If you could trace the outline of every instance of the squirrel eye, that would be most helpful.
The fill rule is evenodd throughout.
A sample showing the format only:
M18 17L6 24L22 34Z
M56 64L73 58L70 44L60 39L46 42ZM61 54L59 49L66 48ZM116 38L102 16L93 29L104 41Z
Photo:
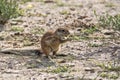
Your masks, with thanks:
M65 32L65 30L60 30L63 32Z
M65 30L63 29L58 29L59 32L65 32Z

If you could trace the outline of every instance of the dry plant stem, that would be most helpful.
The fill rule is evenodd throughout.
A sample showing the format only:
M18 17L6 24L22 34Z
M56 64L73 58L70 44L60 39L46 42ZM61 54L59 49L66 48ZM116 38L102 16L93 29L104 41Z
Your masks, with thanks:
M59 66L57 62L53 60L49 55L48 58L49 59L54 63L55 63L55 67L58 67Z

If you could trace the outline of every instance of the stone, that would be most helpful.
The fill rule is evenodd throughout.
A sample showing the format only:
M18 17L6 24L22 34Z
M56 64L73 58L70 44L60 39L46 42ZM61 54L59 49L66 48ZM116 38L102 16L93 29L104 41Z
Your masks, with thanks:
M101 32L106 35L110 35L114 34L114 31L112 30L102 30Z

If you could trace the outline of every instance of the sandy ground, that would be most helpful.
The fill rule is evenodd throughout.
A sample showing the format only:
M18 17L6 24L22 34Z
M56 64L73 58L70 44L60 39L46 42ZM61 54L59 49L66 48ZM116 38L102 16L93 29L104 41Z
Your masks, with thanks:
M0 80L120 80L120 61L120 44L119 40L120 42L119 34L117 39L110 39L113 34L109 35L105 35L103 29L99 30L104 33L96 32L90 35L92 38L88 39L80 39L75 35L83 35L83 37L87 36L81 32L81 29L89 28L91 24L97 24L98 22L94 13L95 12L96 12L98 16L107 12L108 13L112 15L120 14L120 1L118 0L59 0L56 2L51 0L51 1L48 0L44 1L40 0L42 1L35 2L37 1L27 2L23 4L20 4L20 8L24 11L22 16L19 17L14 19L10 19L6 25L6 29L0 32L0 48L2 51L5 50L11 51L9 49L15 50L18 49L18 51L14 52L13 50L13 54L9 53L8 54L0 53ZM50 30L54 30L59 27L68 27L70 30L71 34L75 34L73 40L62 45L60 52L59 50L59 55L55 58L52 59L52 61L48 59L43 56L39 55L38 57L37 52L33 51L40 48L40 41L41 37L46 31ZM101 35L103 38L103 36L107 39L101 39ZM99 37L98 39L94 38L95 36ZM87 16L87 17L82 19L83 16ZM15 27L19 27L19 30L18 28L16 29Z

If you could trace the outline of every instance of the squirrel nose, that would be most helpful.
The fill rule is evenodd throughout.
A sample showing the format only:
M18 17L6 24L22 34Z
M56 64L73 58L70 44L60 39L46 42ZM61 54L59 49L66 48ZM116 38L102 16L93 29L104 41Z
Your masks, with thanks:
M69 34L70 34L69 30L68 33Z

